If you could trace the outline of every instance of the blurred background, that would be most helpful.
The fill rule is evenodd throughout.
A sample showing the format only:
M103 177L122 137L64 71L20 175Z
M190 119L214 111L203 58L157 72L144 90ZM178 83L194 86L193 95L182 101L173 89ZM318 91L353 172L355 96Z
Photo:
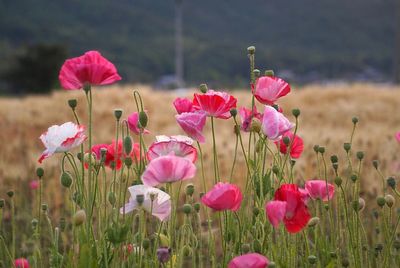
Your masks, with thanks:
M147 83L159 88L190 87L206 82L213 87L244 87L248 85L248 63L245 49L250 45L255 45L257 66L275 70L278 75L292 82L303 84L314 82L360 81L365 82L399 82L400 46L400 5L398 0L280 0L224 1L202 0L128 0L110 1L106 0L66 1L42 0L0 0L0 90L4 94L42 93L57 87L58 70L65 58L78 56L89 50L98 50L116 65L125 83Z

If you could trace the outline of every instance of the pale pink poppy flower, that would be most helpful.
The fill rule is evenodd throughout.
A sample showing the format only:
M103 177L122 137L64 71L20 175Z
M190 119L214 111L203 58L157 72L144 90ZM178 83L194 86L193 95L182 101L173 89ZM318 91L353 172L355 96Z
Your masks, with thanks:
M120 208L120 213L129 213L139 208L139 204L137 202L137 195L143 195L144 199L142 204L142 208L154 216L158 218L162 221L166 220L169 216L171 212L171 196L157 188L150 187L145 185L135 185L127 188L131 195L128 202L124 207Z
M241 120L241 129L246 132L250 132L251 122L252 119L261 120L262 116L262 114L258 112L256 106L254 106L253 113L251 109L247 109L246 107L242 107L238 110Z
M193 101L193 108L196 110L200 110L206 112L207 116L218 117L216 118L227 119L231 117L230 110L236 107L237 100L231 95L225 92L216 91L209 89L205 94L201 94L195 93Z
M205 138L202 133L203 130L206 122L206 113L204 112L192 112L190 113L183 113L175 116L177 122L189 137L201 143L205 143Z
M305 188L312 199L319 199L326 202L327 201L332 199L334 195L335 189L334 185L329 183L325 183L327 182L323 180L310 180L305 183Z
M178 114L180 114L186 112L194 112L193 105L192 101L186 98L181 98L179 97L174 100L173 104Z
M29 186L31 190L35 190L39 188L40 183L39 180L32 180L31 182L30 180Z
M293 124L281 113L271 106L265 106L265 109L262 120L262 130L265 135L271 140L275 141L280 139L282 135L283 135L288 131L294 127L294 124Z
M50 127L47 131L40 136L40 138L46 149L42 154L39 159L40 164L44 159L49 157L55 153L62 152L66 152L78 146L84 142L87 137L84 133L85 129L84 125L77 125L71 122L68 122L61 125L54 125Z
M173 155L173 154L158 157L149 162L142 176L142 180L144 185L149 186L156 186L160 184L190 179L194 177L196 172L196 166L189 159Z
M204 195L203 195L201 199L202 203L211 208L218 211L225 210L237 211L240 207L243 197L239 187L233 184L219 182L209 191Z
M18 268L28 268L30 267L29 264L28 260L24 258L17 258L19 259L15 259L14 264L15 267Z
M190 160L194 163L197 159L197 152L196 148L186 142L189 137L180 142L181 138L186 136L182 136L177 139L171 137L167 141L163 136L162 141L155 142L148 148L147 157L150 161L160 156L168 155L172 152L177 156L188 158ZM157 136L157 140L159 139Z
M399 131L395 133L395 137L398 142L400 142L400 131Z
M157 135L156 138L157 142L170 141L172 140L180 142L184 142L189 145L193 145L194 141L190 137L183 135L175 135L171 136L163 135Z
M59 75L59 79L62 87L68 90L75 90L83 88L84 84L97 85L104 85L111 84L121 79L114 65L106 59L97 51L89 51L82 56L66 60L61 68Z
M287 95L290 91L290 85L286 82L280 78L272 76L273 77L267 76L263 76L258 79L253 93L255 97L259 102L263 104L270 105L274 104L280 97Z
M229 262L228 267L229 268L264 268L268 267L269 263L269 260L264 256L257 253L248 253L234 258Z
M138 112L134 112L129 116L128 117L127 121L129 129L135 134L138 135L140 134L140 129L138 125L139 121L139 114ZM143 132L143 134L149 134L150 132L146 129L144 129Z

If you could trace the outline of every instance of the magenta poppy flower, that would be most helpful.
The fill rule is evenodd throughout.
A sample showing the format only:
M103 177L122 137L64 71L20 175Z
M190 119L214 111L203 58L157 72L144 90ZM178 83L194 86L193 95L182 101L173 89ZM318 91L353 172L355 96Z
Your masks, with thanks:
M138 112L134 112L129 116L128 117L127 121L129 129L135 134L138 135L140 134L140 128L138 127L139 119L139 114ZM143 132L143 134L146 134L151 133L146 129L144 129Z
M265 109L262 120L262 130L263 132L269 139L274 141L280 139L282 135L283 135L295 126L281 113L271 106L265 106Z
M310 180L305 183L305 188L312 199L319 199L325 202L332 199L334 195L335 189L334 185L326 182L327 181L321 180Z
M202 203L211 208L218 211L225 210L237 211L240 207L243 197L239 187L233 184L219 182L209 191L204 195L203 195L201 199Z
M149 162L142 176L142 180L144 185L153 187L163 183L166 183L190 179L194 177L196 172L196 166L192 162L192 161L186 158L173 155L173 154L158 157Z
M400 142L400 131L398 131L397 133L396 131L395 137L398 142Z
M237 99L225 92L221 92L212 90L208 90L205 94L199 94L195 93L193 101L193 108L196 110L201 110L206 112L207 116L211 116L223 119L227 119L231 117L230 110L236 107Z
M201 143L205 143L205 138L202 133L203 130L206 122L206 114L207 113L198 111L198 112L185 113L179 114L175 116L177 122L186 133L188 136L197 141Z
M229 268L264 268L268 267L269 263L269 260L264 256L257 253L248 253L250 254L245 254L234 258L229 262L228 267Z
M17 258L19 259L15 259L14 264L15 267L18 268L28 268L30 267L29 264L28 260L24 258Z
M290 152L290 156L295 159L299 158L301 155L304 149L304 144L302 139L297 135L295 135L291 132L289 131L284 134L283 133L282 139L279 140L281 141L276 141L275 143L279 149L282 154L286 154L288 149L288 148L283 141L283 137L289 137L291 143L292 143Z
M147 157L150 161L160 156L168 155L172 152L177 156L188 158L190 160L194 163L197 159L197 152L196 148L191 145L194 142L188 137L182 139L181 136L176 138L173 136L167 140L164 136L160 141L155 142L148 148ZM189 138L192 141L187 142ZM157 139L158 141L158 136Z
M85 127L82 125L77 125L71 122L68 122L61 125L54 125L48 128L48 130L40 136L40 139L46 148L38 160L40 164L45 159L49 157L55 153L62 152L66 152L78 146L84 142L87 138L85 134L84 135Z
M256 83L255 90L253 90L253 94L258 101L263 104L270 105L274 104L280 97L287 95L290 91L290 85L286 82L280 78L273 76L263 76L258 79Z
M256 106L254 106L253 112L245 107L241 107L238 111L241 119L241 129L246 132L249 132L250 130L251 124L251 120L254 118L261 121L262 116L261 113L258 112Z
M89 51L82 56L66 60L61 68L59 75L59 79L61 84L64 89L69 90L75 90L83 88L84 84L97 85L106 85L111 84L121 79L114 65L106 59L97 51Z
M283 222L286 228L289 233L296 233L302 230L306 226L308 222L311 217L306 205L303 200L303 195L295 184L284 184L275 192L274 201L269 201L266 205L266 213L269 220L274 227L278 226L280 222Z
M39 188L40 184L39 180L32 180L31 182L30 180L29 186L31 190L35 190Z
M193 105L192 101L186 98L179 98L179 97L174 100L173 104L178 114L184 113L187 112L194 112Z

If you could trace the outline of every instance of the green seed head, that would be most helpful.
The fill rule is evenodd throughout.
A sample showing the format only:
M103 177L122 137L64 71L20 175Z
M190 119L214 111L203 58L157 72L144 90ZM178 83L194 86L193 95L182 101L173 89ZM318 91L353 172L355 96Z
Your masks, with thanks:
M379 163L379 161L377 160L373 160L372 163L375 169L378 169Z
M393 189L395 189L396 185L396 181L394 177L391 177L387 178L387 185Z
M343 147L346 152L349 152L351 148L351 144L349 143L345 143L344 142Z
M77 100L75 99L69 99L68 102L69 107L74 110L75 110L75 109L77 105Z
M183 211L186 215L190 214L192 210L192 206L189 204L184 204L183 207Z
M265 76L272 77L274 76L274 71L272 70L266 70L264 73Z
M339 162L338 161L338 156L336 155L332 155L330 158L332 164Z
M384 197L383 196L379 196L376 201L377 201L378 206L382 207L381 208L385 205L386 201Z
M208 86L205 84L201 84L199 87L199 88L202 93L206 93L208 90Z
M7 193L7 195L10 199L11 198L14 196L14 191L13 190L9 190Z
M186 187L186 193L188 196L192 196L194 194L195 188L193 184L188 184Z
M123 109L115 109L114 111L114 115L117 121L119 121L122 116L123 111L121 110Z
M194 210L198 213L199 213L201 207L200 203L195 203L193 206Z
M319 153L324 154L325 152L325 147L321 146L319 146L318 151Z
M356 153L357 159L361 161L364 157L364 152L360 151L359 151Z
M123 145L125 154L129 156L132 151L132 140L130 136L126 136L124 139Z
M249 244L247 243L243 243L245 244L242 244L241 248L243 253L245 254L251 251L249 250L251 249Z
M39 178L40 180L44 175L44 169L40 167L36 169L36 174Z
M300 109L297 108L292 110L292 115L297 118L300 114L300 112L301 114Z
M317 257L313 255L309 255L311 256L308 256L308 262L311 264L315 264L317 261Z
M359 120L358 121L358 117L354 117L353 116L352 121L354 125L357 124Z
M341 186L342 182L342 181L341 177L336 177L334 180L334 181L337 186Z

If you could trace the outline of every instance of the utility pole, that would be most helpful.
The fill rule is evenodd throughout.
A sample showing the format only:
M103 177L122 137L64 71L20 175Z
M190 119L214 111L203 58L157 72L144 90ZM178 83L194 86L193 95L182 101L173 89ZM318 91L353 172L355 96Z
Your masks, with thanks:
M184 83L183 72L184 68L183 49L182 25L182 4L183 0L175 0L175 75L177 82L177 86L179 87L183 87Z
M395 35L394 60L394 81L396 84L400 84L400 0L396 0L395 7L395 17L396 15L395 22Z

